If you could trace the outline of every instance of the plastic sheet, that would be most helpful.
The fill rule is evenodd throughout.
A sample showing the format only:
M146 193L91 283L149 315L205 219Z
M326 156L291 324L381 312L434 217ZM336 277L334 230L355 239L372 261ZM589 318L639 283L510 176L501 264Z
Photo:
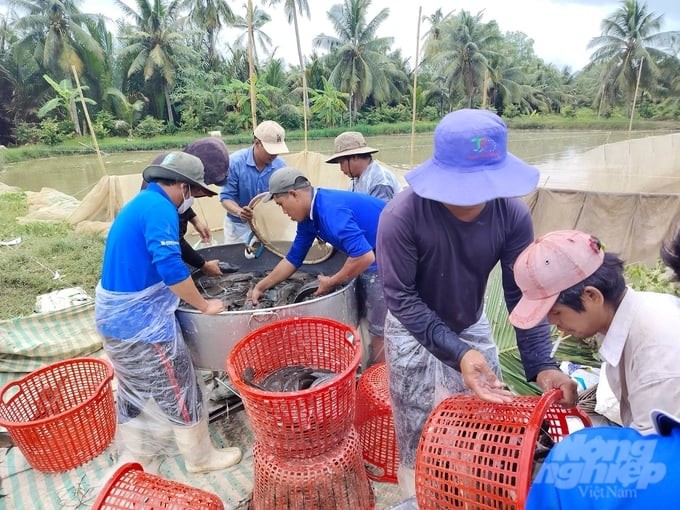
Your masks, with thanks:
M95 314L98 331L104 338L104 349L113 366L118 384L117 401L119 431L127 450L132 449L135 456L175 455L177 451L170 434L171 427L192 425L200 420L204 408L201 385L174 313L180 299L161 283L139 292L131 293L108 292L98 285L95 302Z
M444 399L455 394L470 393L463 381L461 374L440 361L428 351L388 312L385 331L386 355L388 366L390 393L401 464L409 468L415 467L415 457L422 429L431 411ZM500 379L501 375L497 347L493 341L491 328L484 314L478 322L461 333L459 338L482 353L485 357L491 369Z

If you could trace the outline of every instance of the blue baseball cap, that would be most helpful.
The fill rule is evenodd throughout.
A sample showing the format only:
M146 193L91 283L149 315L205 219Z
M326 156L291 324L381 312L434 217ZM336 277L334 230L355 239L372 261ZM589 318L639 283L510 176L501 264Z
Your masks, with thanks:
M406 174L405 178L416 194L422 197L452 205L473 206L498 198L523 196L534 190L538 184L539 170L507 152L507 126L499 116L487 110L463 109L445 115L434 131L434 153L432 157Z

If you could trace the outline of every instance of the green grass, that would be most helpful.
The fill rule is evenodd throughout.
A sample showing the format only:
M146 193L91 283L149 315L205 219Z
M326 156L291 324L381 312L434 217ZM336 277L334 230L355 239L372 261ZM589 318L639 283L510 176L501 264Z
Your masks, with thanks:
M8 193L0 195L0 240L5 241L19 237L23 240L20 244L12 246L0 246L0 292L2 296L0 303L0 320L29 315L33 312L37 295L71 287L81 287L92 296L99 277L104 244L104 239L101 235L87 234L76 234L73 228L65 222L55 223L30 223L22 225L15 218L28 214L28 207L25 193ZM61 277L54 279L56 271Z

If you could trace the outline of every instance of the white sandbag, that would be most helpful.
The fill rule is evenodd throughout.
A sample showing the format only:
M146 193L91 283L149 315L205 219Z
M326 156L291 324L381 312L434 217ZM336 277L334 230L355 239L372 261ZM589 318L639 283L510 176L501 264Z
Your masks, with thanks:
M34 311L36 313L47 313L65 309L74 306L92 302L93 298L88 295L81 287L73 287L55 291L37 296Z

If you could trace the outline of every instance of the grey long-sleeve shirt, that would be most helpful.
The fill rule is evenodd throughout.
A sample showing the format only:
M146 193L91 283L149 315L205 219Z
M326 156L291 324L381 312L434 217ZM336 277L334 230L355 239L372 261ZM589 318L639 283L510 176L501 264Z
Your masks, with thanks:
M501 264L505 302L511 311L522 295L514 280L512 267L517 256L533 239L532 220L527 206L520 199L497 199L489 202L473 222L463 222L454 217L441 203L420 197L409 187L387 204L380 218L376 251L378 268L383 282L388 309L418 341L444 363L458 370L460 360L469 347L458 338L457 334L476 322L482 314L485 294L489 274L497 263ZM514 329L527 379L533 381L540 370L558 367L550 355L551 344L549 325L544 321L530 330Z

